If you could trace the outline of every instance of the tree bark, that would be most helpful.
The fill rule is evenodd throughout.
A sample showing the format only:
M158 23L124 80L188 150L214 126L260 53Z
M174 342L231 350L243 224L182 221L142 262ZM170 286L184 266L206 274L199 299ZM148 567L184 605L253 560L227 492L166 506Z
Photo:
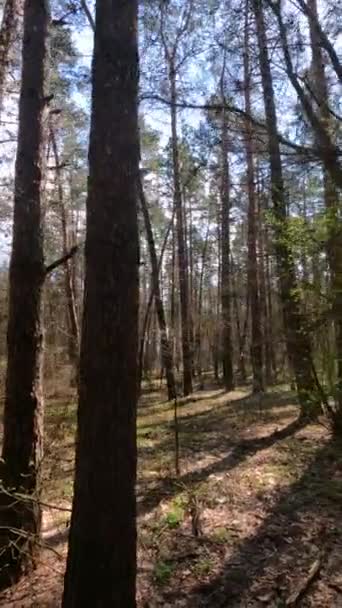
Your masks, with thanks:
M238 367L240 379L242 383L245 383L247 379L245 361L245 345L246 343L250 308L249 303L249 299L247 296L246 303L246 314L244 322L242 328L241 325L238 300L236 289L236 283L234 280L233 289L233 300L235 317L235 321L238 345ZM232 278L234 277L234 273L232 273Z
M265 371L265 384L269 386L273 383L273 375L274 367L272 363L272 342L270 333L270 329L272 325L272 321L270 317L272 310L272 304L270 311L268 304L271 296L268 292L269 290L269 286L266 281L267 271L267 255L265 251L265 230L263 225L262 208L262 197L260 191L258 191L258 222L259 226L258 237L260 261L259 263L260 289L260 312L262 320L264 343L264 355L263 359Z
M316 384L313 371L311 345L309 337L300 308L295 271L287 233L287 219L286 200L279 141L277 137L277 122L272 75L270 65L262 4L262 0L253 0L253 7L256 24L260 69L261 73L268 139L268 148L270 160L271 178L271 192L273 208L275 240L274 244L280 288L287 348L289 359L293 365L301 411L303 416L311 416L317 414L319 410L317 401Z
M335 333L336 366L337 370L336 397L337 408L333 422L336 430L340 435L342 431L342 227L339 215L340 207L340 195L325 163L323 163L324 199L327 216L328 238L326 249L330 273L330 285L333 301ZM313 89L321 120L327 129L331 131L332 116L329 110L329 96L319 32L317 27L318 15L316 0L308 0L307 4L309 11L308 15L312 57Z
M335 48L322 28L319 20L317 11L310 1L306 2L303 0L298 0L298 3L304 13L308 18L311 31L314 30L315 39L317 40L318 45L326 51L331 61L332 66L339 80L342 85L342 66Z
M68 315L68 349L69 359L75 373L76 379L78 375L79 349L79 330L76 306L76 299L74 291L74 287L72 267L72 257L64 263L64 274L65 292ZM50 137L56 169L56 177L58 197L59 208L61 220L63 251L63 256L67 255L69 248L68 229L67 212L65 207L63 186L60 161L57 143L55 133L51 124L50 127Z
M0 585L4 586L19 577L22 571L30 566L37 550L35 541L40 534L41 522L41 511L39 502L41 487L41 471L43 432L43 402L41 386L42 348L43 333L42 322L42 291L45 274L43 254L43 237L41 200L45 131L47 35L49 16L47 1L25 0L24 13L24 33L22 53L22 73L19 108L19 122L18 145L15 172L13 238L9 279L9 315L7 336L8 352L1 475L3 487L0 496L0 519L1 527L0 546ZM27 496L17 500L7 494L12 492Z
M222 323L222 350L223 378L225 389L230 392L234 387L232 354L233 356L232 345L231 294L230 259L230 183L228 157L228 128L227 111L224 109L221 116L222 121L221 128L221 257L221 278L222 276L221 289Z
M153 233L147 203L140 176L139 181L139 192L142 212L143 214L152 270L152 286L161 339L161 350L162 364L165 370L169 401L176 399L176 388L173 365L173 360L172 351L168 336L163 302L161 294L159 279L159 266L157 258Z
M195 336L195 344L196 366L196 372L201 379L202 371L202 355L201 351L202 339L202 323L203 301L203 288L205 273L207 252L208 248L210 227L210 217L208 217L208 224L204 243L202 251L201 262L201 267L199 281L198 297L197 316L197 324Z
M183 391L185 396L192 392L192 359L190 333L189 289L185 234L184 229L183 204L181 190L181 182L179 162L178 137L177 128L177 112L176 103L177 99L176 78L175 70L172 58L170 58L169 69L169 76L171 92L171 130L173 169L174 191L174 204L176 216L176 224L178 252L179 281L182 336L183 372Z
M135 499L136 455L137 350L138 342L138 271L139 261L137 215L137 187L139 156L137 113L138 59L137 38L137 0L99 0L96 4L96 26L92 73L93 83L87 207L87 229L85 251L86 272L80 362L78 425L74 495L62 608L83 608L88 605L103 608L135 608L136 568L136 503Z
M253 374L253 392L260 392L264 390L263 371L263 353L262 349L263 339L263 334L261 324L261 310L259 294L259 277L257 255L257 235L255 177L254 161L253 154L253 133L250 121L245 120L245 147L247 166L248 213L248 245L247 278L249 297L248 297L251 314L251 358ZM251 83L249 53L249 35L248 10L246 10L244 40L244 88L245 108L246 114L251 114L251 98L250 91Z

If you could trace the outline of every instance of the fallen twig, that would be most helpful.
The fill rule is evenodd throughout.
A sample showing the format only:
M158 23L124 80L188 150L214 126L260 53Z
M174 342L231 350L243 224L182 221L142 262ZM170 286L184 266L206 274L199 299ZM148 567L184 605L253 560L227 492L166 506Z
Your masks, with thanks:
M311 566L307 576L301 583L297 589L289 597L286 602L286 606L290 608L296 608L304 597L308 592L312 584L317 578L320 572L322 565L322 558L317 558Z

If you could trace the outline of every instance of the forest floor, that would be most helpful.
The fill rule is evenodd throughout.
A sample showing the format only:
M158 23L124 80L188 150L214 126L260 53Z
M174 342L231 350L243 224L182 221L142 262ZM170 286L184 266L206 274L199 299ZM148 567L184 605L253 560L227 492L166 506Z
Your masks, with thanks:
M274 387L262 399L251 396L247 387L228 393L208 382L204 389L179 402L180 448L180 475L175 476L173 408L156 385L144 393L139 408L138 428L139 468L137 492L139 516L138 587L138 608L177 607L192 608L293 607L342 608L342 446L333 441L323 422L302 426L297 421L298 410L293 393L281 386ZM62 382L50 389L47 398L44 517L42 558L33 574L0 596L0 606L7 608L60 607L72 489L75 412L75 395L64 388L68 383Z

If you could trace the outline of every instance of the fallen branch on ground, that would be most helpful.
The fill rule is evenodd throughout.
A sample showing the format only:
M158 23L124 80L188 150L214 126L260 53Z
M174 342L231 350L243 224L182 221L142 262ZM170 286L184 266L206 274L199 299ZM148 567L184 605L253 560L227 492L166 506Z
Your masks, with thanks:
M322 558L317 558L311 566L307 576L301 583L297 589L297 590L292 593L286 602L286 607L291 608L296 608L304 597L308 592L310 588L314 581L318 578L323 562Z

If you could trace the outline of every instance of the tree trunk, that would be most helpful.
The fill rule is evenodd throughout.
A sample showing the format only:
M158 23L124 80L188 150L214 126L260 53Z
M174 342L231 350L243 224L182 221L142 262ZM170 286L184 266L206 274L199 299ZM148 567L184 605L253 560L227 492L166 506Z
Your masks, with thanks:
M323 163L324 179L324 199L327 216L329 234L327 244L327 255L330 271L330 284L333 301L335 333L335 343L337 366L337 378L336 395L337 413L333 421L337 432L342 433L342 228L339 216L340 202L340 195L325 163ZM332 122L332 117L329 110L329 98L322 50L320 44L320 37L316 25L318 21L317 0L308 0L309 14L309 26L311 43L312 59L313 89L321 120L328 130Z
M263 375L263 356L262 347L263 339L261 323L261 311L259 295L259 284L257 254L257 236L256 207L255 178L253 151L253 133L250 120L245 120L245 146L247 165L248 214L248 245L247 278L249 297L248 297L251 314L251 358L253 374L253 392L260 392L264 390ZM251 104L250 91L251 83L249 53L249 35L248 10L246 10L244 41L244 87L245 111L249 116L251 113Z
M278 21L280 40L283 51L284 58L284 62L286 73L296 93L312 129L316 142L316 146L317 153L321 159L326 171L337 188L342 188L342 166L340 162L340 150L332 140L330 133L325 120L314 109L312 101L302 86L296 73L293 64L287 37L287 29L282 17L282 8L280 3L274 3L270 0L267 0Z
M339 80L342 85L342 64L339 59L338 55L334 46L330 41L322 27L319 21L317 10L312 10L313 8L311 3L304 0L298 0L299 5L301 8L304 14L306 14L309 19L311 23L310 27L315 29L315 35L320 46L325 50L329 57L331 61L332 66Z
M265 267L266 263L265 244L265 232L263 224L262 210L262 199L260 191L258 191L258 216L259 232L258 236L260 260L259 264L260 286L260 311L262 323L264 342L264 356L263 358L265 370L265 382L269 387L273 382L272 348L272 346L270 333L271 321L269 317L270 312L268 308L266 278L266 274Z
M310 341L300 309L294 264L288 242L286 200L279 142L277 136L277 120L273 84L268 52L268 43L266 35L262 4L262 0L253 0L253 5L256 23L257 37L259 52L259 59L262 82L271 172L271 191L273 207L275 238L275 250L283 311L285 332L289 359L292 363L295 375L299 400L301 407L302 415L307 416L315 415L319 410L317 402L316 384L313 371L311 346Z
M20 96L18 146L15 173L13 236L9 281L9 314L7 338L8 354L4 419L4 430L1 471L3 490L0 496L1 507L0 568L0 585L4 586L19 576L23 569L29 567L35 552L35 539L40 536L41 512L39 501L41 488L41 470L43 431L43 402L41 386L42 342L42 291L45 274L43 255L43 242L41 196L45 133L44 127L47 44L47 33L49 14L47 2L26 0L24 11L24 34L22 54L22 75ZM23 493L29 498L16 500L5 492Z
M241 326L238 302L236 290L234 286L233 296L233 300L235 316L236 331L238 340L238 367L240 379L242 383L245 383L247 378L246 372L245 359L245 346L247 335L248 322L249 312L249 301L247 297L246 306L246 314L245 321L243 325L243 329L241 332Z
M273 267L270 252L271 249L269 235L269 231L267 225L264 228L265 260L265 278L266 282L267 320L267 339L269 347L269 351L272 373L272 380L276 382L277 374L277 363L275 347L275 332L273 327L274 321L274 315L273 292L272 283Z
M142 212L144 219L147 241L149 249L152 271L152 286L161 339L161 350L162 364L165 370L168 393L168 398L170 401L176 398L176 389L173 365L173 360L172 351L168 336L163 302L161 294L159 279L159 274L160 268L158 263L154 240L153 232L143 186L140 177L139 182L139 192Z
M143 374L143 363L145 344L150 318L154 296L154 288L153 284L152 284L148 300L146 304L146 310L141 327L140 334L140 339L138 361L138 390L139 396L141 393L142 382ZM165 235L160 254L160 257L158 261L158 277L159 277L165 251L170 233L172 229L174 218L172 217L171 219ZM172 361L173 359L173 354L172 345L170 345L171 351Z
M230 183L228 157L228 120L225 108L222 112L221 139L221 257L221 278L222 276L221 291L222 321L222 349L223 379L225 388L228 392L234 388L232 354L232 339L231 334L232 330L231 311L230 242Z
M15 40L19 27L20 13L23 7L23 0L5 0L3 11L3 16L0 31L0 117L3 109L3 104L5 84L7 74L10 61L10 56L11 48Z
M184 395L189 395L192 391L192 359L190 335L189 287L187 262L186 245L184 230L183 205L181 190L181 183L179 163L178 137L177 130L177 113L176 104L177 100L176 79L176 75L172 59L169 66L169 75L171 91L171 130L174 186L174 202L177 224L178 259L179 273L180 299L182 335L183 371L183 387Z
M76 299L74 289L73 275L72 268L73 260L71 259L64 264L64 273L65 291L68 315L68 349L69 359L75 373L76 379L78 375L79 349L79 331L76 304ZM61 220L63 248L63 255L66 255L70 248L68 240L68 229L67 214L64 201L64 196L62 179L60 161L55 133L51 124L50 126L50 137L56 170L56 177L58 197L58 201Z
M202 355L201 351L202 337L202 322L203 300L203 286L205 273L207 252L209 240L210 224L210 218L209 216L207 229L201 257L201 268L199 280L198 296L197 317L197 324L195 338L196 369L197 373L201 380L202 370Z
M87 209L87 229L85 251L86 272L80 362L78 425L74 495L62 608L93 606L100 608L135 608L136 566L136 503L135 499L136 455L137 350L138 336L138 270L139 262L137 216L137 187L139 155L137 112L138 58L137 45L137 0L116 1L102 0L96 3L96 26L92 75L93 83Z

